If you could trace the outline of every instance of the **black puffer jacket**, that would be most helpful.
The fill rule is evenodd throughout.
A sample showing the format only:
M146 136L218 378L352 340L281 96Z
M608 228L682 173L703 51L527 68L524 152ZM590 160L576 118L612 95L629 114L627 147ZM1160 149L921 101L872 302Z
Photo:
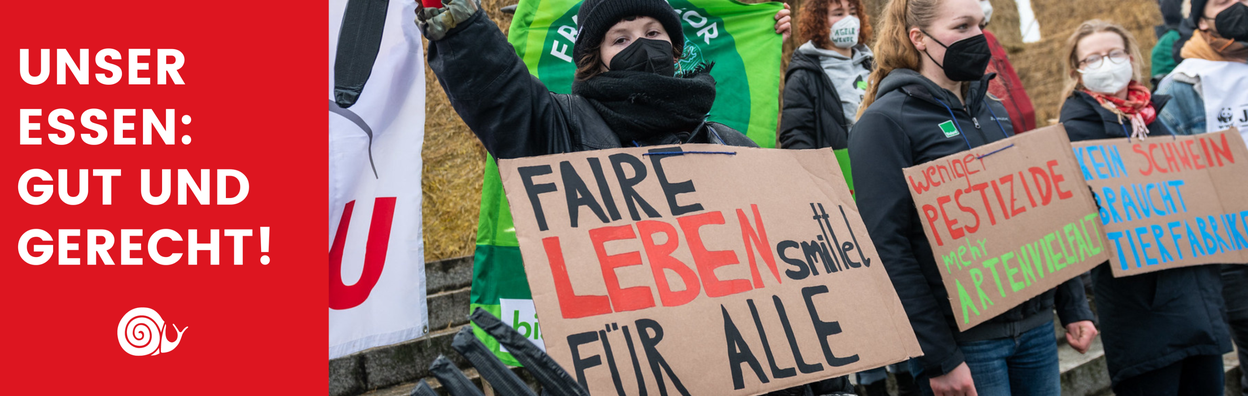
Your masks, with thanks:
M1060 120L1067 132L1072 142L1087 140L1119 138L1126 138L1131 127L1129 123L1119 122L1118 118L1114 113L1100 105L1095 98L1085 92L1077 91L1065 100L1061 109ZM1169 102L1170 97L1166 95L1152 95L1152 104L1159 117L1149 126L1149 136L1169 136L1173 134L1169 128L1162 122L1160 117L1161 109Z
M965 332L959 332L939 270L905 179L902 169L968 150L968 145L976 147L1014 135L1006 110L998 100L987 97L986 88L994 73L970 85L964 108L953 94L912 70L898 69L890 73L880 84L875 102L863 113L850 134L849 149L860 212L911 323L924 354L917 359L926 378L946 374L965 361L958 343L1016 336L1052 321L1055 298L1058 314L1063 324L1092 319L1081 280L1077 277ZM952 117L961 129L960 136L947 137L937 126Z
M1219 265L1211 265L1177 268L1114 279L1109 263L1104 263L1092 269L1094 295L1111 382L1116 385L1121 381L1164 367L1190 356L1203 355L1219 355L1231 351L1230 333L1221 313L1224 309ZM1066 100L1061 110L1061 119L1072 141L1118 138L1126 138L1128 129L1118 122L1115 114L1102 106L1089 94L1077 92ZM1149 125L1149 135L1164 139L1172 133L1159 118ZM1163 95L1154 95L1152 102L1158 113L1170 98Z
M443 39L431 42L428 51L428 62L448 96L453 107L492 155L501 159L623 147L620 139L585 98L575 95L551 93L536 77L532 76L495 24L490 21L483 11L478 12L450 31ZM642 145L659 145L689 143L718 143L739 146L757 147L754 142L739 132L719 123L707 122L694 131L661 135L638 143Z
M850 124L845 117L840 97L832 82L823 69L818 58L799 51L794 52L786 73L783 97L784 101L780 130L778 136L780 147L787 149L801 149L824 148L843 149L848 147L848 133Z

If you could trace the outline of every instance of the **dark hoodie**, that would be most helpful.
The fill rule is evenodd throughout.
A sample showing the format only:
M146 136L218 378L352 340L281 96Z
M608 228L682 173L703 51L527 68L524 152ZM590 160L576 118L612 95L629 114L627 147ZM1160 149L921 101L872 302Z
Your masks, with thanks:
M489 20L484 11L478 10L474 15L448 32L443 39L430 42L427 55L430 68L437 76L453 107L491 155L503 159L623 147L629 145L649 146L694 143L712 143L736 146L757 147L755 143L743 134L723 124L708 121L688 130L659 133L647 139L624 142L589 100L583 96L551 93L536 77L532 76L496 25Z
M1092 319L1082 283L1077 277L965 332L959 332L936 262L901 169L981 146L1013 135L1008 113L998 99L987 97L986 88L994 73L970 84L966 94L966 107L953 94L912 70L898 68L880 82L875 102L862 114L849 136L849 148L860 212L903 305L924 353L918 360L924 377L944 375L965 361L958 343L1016 336L1052 321L1055 296L1062 325ZM948 138L938 125L952 118L960 133Z

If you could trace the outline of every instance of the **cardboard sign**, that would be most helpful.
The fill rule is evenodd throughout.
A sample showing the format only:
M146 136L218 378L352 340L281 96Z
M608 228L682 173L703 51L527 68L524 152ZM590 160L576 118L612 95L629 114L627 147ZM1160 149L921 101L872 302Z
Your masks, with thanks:
M1099 205L1102 224L1111 253L1111 265L1115 278L1172 268L1203 264L1248 263L1248 185L1248 149L1237 131L1233 128L1222 132L1188 136L1151 138L1144 140L1113 139L1078 142L1072 147L1088 185L1092 187Z
M715 100L707 118L742 132L761 147L774 147L776 143L778 97L781 69L781 36L775 34L773 17L783 6L778 2L748 4L736 1L712 0L668 0L680 17L684 35L684 50L676 70L689 69L702 62L715 63L710 75L717 81ZM497 316L536 342L541 324L531 315L517 317L516 312L530 313L534 307L515 233L515 229L494 158L487 156L482 187L471 296L471 310L481 308ZM571 93L576 67L571 57L578 28L576 20L582 0L523 0L518 3L508 31L508 39L532 75L540 80L552 93ZM477 337L506 364L516 366L520 364L493 338L480 328L476 328Z
M1109 259L1097 218L1097 209L1074 157L1064 128L1054 125L903 170L944 282L959 329L965 331L1065 282Z
M711 145L686 145L676 147L615 149L500 161L501 176L513 211L517 235L548 353L594 394L745 395L757 394L898 362L922 354L905 313L858 214L832 150L772 150Z

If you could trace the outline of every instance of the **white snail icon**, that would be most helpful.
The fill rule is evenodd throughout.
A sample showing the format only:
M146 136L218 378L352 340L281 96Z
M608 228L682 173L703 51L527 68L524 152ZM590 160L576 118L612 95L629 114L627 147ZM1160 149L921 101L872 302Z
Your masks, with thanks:
M163 320L157 312L151 308L139 307L131 310L124 315L119 323L117 333L119 343L123 350L134 356L153 356L172 351L183 339L182 335L190 326L178 330L176 325L171 325L178 334L175 340L166 340L164 336L166 328Z

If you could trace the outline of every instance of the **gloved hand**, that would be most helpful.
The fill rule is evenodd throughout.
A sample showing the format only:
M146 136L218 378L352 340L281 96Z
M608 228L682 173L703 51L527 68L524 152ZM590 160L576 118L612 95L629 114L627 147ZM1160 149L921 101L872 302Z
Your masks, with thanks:
M434 41L444 38L447 33L458 25L471 17L479 9L476 0L443 0L444 8L421 7L416 10L416 23L427 39Z

